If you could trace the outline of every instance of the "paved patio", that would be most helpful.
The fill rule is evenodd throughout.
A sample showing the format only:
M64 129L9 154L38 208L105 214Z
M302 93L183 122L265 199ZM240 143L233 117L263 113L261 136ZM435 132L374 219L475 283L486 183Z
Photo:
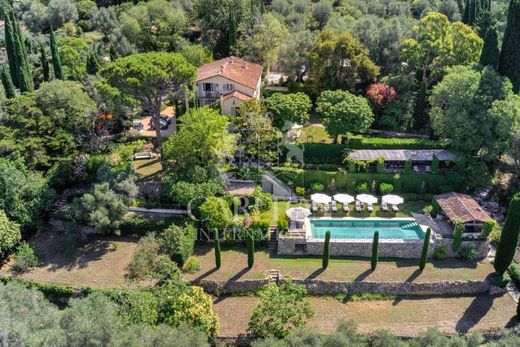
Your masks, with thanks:
M175 112L173 106L169 106L161 112L161 115L167 115L171 120L170 124L167 129L161 130L161 137L165 138L170 136L174 133L174 128L173 124L175 115L174 114ZM140 122L143 126L143 130L138 133L142 137L156 137L156 133L154 129L150 125L151 116L140 118Z

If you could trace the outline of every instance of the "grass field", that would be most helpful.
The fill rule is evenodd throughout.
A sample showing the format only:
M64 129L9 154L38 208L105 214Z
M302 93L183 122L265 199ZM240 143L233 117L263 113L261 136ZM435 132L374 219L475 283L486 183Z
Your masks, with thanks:
M137 174L139 179L143 179L148 178L161 173L162 171L162 164L160 158L151 158L153 159L137 160L133 161L132 165Z
M221 268L216 271L214 261L214 252L211 246L198 246L193 257L201 263L201 269L193 274L185 274L184 278L188 280L203 279L231 280L264 278L268 270L276 269L282 272L284 278L333 280L348 281L396 281L423 282L460 280L464 281L475 280L483 280L494 271L492 265L486 260L479 262L465 262L458 259L434 260L429 261L424 271L418 271L418 259L381 259L375 272L370 271L370 259L356 258L332 258L327 269L323 271L321 256L279 256L269 255L265 250L258 250L255 254L255 263L252 269L247 269L247 256L246 249L242 247L227 248L223 247Z

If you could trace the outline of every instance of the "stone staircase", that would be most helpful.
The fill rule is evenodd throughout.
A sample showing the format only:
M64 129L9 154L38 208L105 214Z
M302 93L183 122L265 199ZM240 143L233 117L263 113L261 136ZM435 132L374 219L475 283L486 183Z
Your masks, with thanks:
M416 222L412 222L410 223L409 223L401 227L403 229L415 229L413 228L417 227L418 224Z
M269 284L274 284L278 285L281 282L282 278L280 271L275 269L272 269L267 271L268 281Z
M270 227L269 232L269 237L268 250L270 254L277 254L278 247L277 228L275 227Z

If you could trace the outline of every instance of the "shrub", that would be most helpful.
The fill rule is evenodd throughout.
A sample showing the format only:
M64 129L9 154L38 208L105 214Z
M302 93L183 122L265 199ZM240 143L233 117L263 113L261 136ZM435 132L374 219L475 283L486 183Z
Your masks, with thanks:
M315 182L317 183L312 183L311 186L312 191L317 193L322 192L324 191L325 187L323 184L319 183Z
M464 223L458 221L455 223L454 232L454 236L452 245L452 249L454 252L458 252L462 242L462 235L465 229L465 227Z
M252 268L254 264L254 254L255 250L254 245L254 237L253 235L249 235L247 239L247 249L248 257L247 255L248 267L251 268Z
M254 201L254 209L260 212L264 212L269 211L272 207L273 202L272 201L272 195L266 192L263 192L261 187L260 186L256 187L252 197L253 197Z
M448 252L448 247L445 245L444 245L436 248L434 252L434 258L438 260L443 260L447 258Z
M489 238L491 234L496 230L494 229L500 229L500 225L499 224L496 220L492 219L488 219L490 220L485 221L483 226L482 231L480 236L485 239Z
M213 231L216 229L223 229L227 227L231 223L233 216L228 204L224 199L218 197L210 196L206 200L200 207L200 216L208 232L209 231Z
M187 224L183 226L172 225L163 232L159 237L160 247L161 251L168 255L171 259L177 263L179 267L183 267L189 257L193 252L196 235L195 227L191 224Z
M394 188L392 184L388 183L381 183L379 187L380 194L382 195L386 195L392 193Z
M191 274L195 273L200 270L201 266L200 261L197 259L193 258L189 258L185 265L184 266L183 271L187 273Z
M382 174L384 171L384 158L378 158L377 161L376 165L376 169L377 173Z
M458 251L457 253L459 257L465 261L472 261L476 259L478 255L478 251L473 247L461 247Z
M501 274L505 272L511 263L516 251L520 230L520 193L516 193L513 197L510 203L506 219L497 249L494 265L496 271Z
M19 272L23 272L27 271L30 267L34 267L38 265L38 258L33 248L26 242L22 242L17 248L15 256L15 265L14 263L15 269Z
M307 291L304 286L294 284L289 281L285 281L279 286L272 284L265 286L259 293L260 299L257 303L252 312L249 324L249 329L252 334L258 337L262 337L273 336L279 339L286 338L291 330L305 326L306 319L312 317L313 313L312 305L306 297Z
M175 222L180 222L183 218L175 217L171 217L169 218L160 219L152 218L127 218L122 221L120 228L121 235L131 235L135 234L138 235L143 236L151 232L155 232L160 233L163 231Z
M371 266L371 270L373 271L375 270L377 266L379 254L378 256L379 235L379 231L375 231L374 233L373 240L372 249Z
M305 189L306 188L299 186L295 188L295 191L298 196L304 196L305 194Z
M288 218L284 215L278 219L277 226L278 230L282 232L287 231L289 227L289 222Z
M20 240L21 238L20 226L14 222L9 219L4 211L0 209L0 259L4 256L8 254Z
M500 226L498 228L494 228L488 238L489 238L490 242L496 246L498 243L500 239L502 230Z
M428 253L429 243L431 235L431 230L432 229L428 228L425 235L422 251L421 253L421 257L419 266L420 270L424 270L427 261Z
M129 274L131 278L142 279L158 279L160 280L179 277L179 271L177 266L168 256L160 254L160 244L153 234L149 234L139 240L138 245L133 257L128 266Z
M330 239L331 235L330 231L327 230L325 234L324 248L323 251L322 267L325 268L327 268L329 264L330 256Z
M511 278L508 273L501 273L503 274L495 273L491 278L491 284L498 287L503 288L511 281Z
M364 182L363 182L356 184L356 192L359 194L363 193L367 193L371 191L370 190L368 183Z
M516 263L513 262L509 267L508 270L508 272L512 280L513 280L518 284L520 284L520 265Z

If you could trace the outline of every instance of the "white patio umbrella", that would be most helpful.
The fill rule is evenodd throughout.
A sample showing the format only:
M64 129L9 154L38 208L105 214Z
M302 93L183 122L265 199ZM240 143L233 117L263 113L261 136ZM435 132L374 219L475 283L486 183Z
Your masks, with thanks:
M371 204L377 203L378 199L374 196L367 194L360 194L356 196L356 199L362 203Z
M316 193L311 195L311 200L319 204L327 204L331 202L332 201L331 197L325 194L320 193Z
M310 210L306 208L300 207L292 207L294 208L289 208L286 212L287 217L291 220L304 220L304 219L312 214Z
M333 196L334 200L335 200L341 203L346 204L352 203L355 199L354 197L347 194L343 194L339 193L341 194L336 194Z
M402 204L404 201L405 200L401 197L396 195L386 195L382 197L382 201L383 201L389 204L394 205Z

